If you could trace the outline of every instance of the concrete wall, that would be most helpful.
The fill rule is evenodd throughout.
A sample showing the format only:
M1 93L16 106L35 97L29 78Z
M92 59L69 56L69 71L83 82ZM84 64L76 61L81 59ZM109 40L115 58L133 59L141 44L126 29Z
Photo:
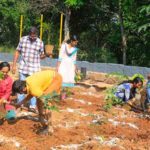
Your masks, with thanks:
M104 63L90 63L86 61L79 61L78 60L77 65L79 69L82 67L86 67L87 71L96 72L101 72L105 73L118 72L122 73L126 75L132 76L133 74L137 73L144 74L142 75L147 76L148 73L150 73L150 68L145 67L131 66L127 66L120 64ZM57 62L57 59L45 58L47 59L41 60L41 64L42 66L46 66L55 67ZM5 61L12 62L13 58L13 54L4 53L0 53L0 61Z

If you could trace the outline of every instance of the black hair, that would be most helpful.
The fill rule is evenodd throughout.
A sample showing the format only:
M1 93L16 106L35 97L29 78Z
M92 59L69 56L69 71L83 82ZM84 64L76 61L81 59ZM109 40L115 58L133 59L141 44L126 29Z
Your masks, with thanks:
M139 77L135 77L132 81L132 83L136 83L136 84L140 82L143 84L143 80Z
M9 72L10 70L10 64L7 62L1 62L0 65L0 70L2 70L2 68L7 67L9 68Z
M12 86L12 92L14 96L16 93L22 93L24 88L26 87L26 81L18 80L14 81L14 82Z
M136 77L132 80L128 80L124 81L118 85L125 83L130 83L134 84L135 83L136 84L141 82L143 85L143 81L140 77ZM135 97L135 95L137 92L135 87L132 87L130 90L130 99L134 97Z
M70 41L78 41L78 39L76 35L74 35L70 37L71 38L67 40L66 43L69 44L72 42Z
M36 27L34 26L30 28L29 34L34 33L34 34L38 34L38 31Z
M136 77L132 80L126 80L120 83L119 85L125 83L130 83L134 84L135 83L136 84L140 82L143 84L143 82L141 78L140 77Z

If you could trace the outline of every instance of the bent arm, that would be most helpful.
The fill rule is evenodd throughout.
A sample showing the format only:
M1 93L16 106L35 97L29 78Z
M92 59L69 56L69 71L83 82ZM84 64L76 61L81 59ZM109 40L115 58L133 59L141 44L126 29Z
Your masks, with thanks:
M21 106L23 104L27 103L33 96L30 94L28 94L23 100L15 105L17 108Z

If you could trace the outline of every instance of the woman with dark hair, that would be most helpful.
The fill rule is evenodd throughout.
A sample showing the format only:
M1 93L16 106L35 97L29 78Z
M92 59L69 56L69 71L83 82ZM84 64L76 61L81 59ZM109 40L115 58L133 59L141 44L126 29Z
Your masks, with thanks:
M120 84L117 86L117 89L115 93L115 96L121 99L125 102L127 102L131 99L134 98L137 92L137 89L141 88L143 84L143 82L141 78L137 77L132 80L124 81Z
M59 54L59 56L57 66L56 68L57 70L61 75L63 79L63 81L62 86L65 87L73 87L75 82L74 79L75 78L76 64L77 52L78 50L76 46L77 46L78 41L77 36L73 35L70 39L63 43L62 44Z
M9 103L10 99L11 92L13 81L13 80L8 74L10 70L10 64L7 62L1 62L0 65L0 76L1 74L0 79L0 104L2 104L6 102L7 100ZM6 111L11 110L15 108L11 105L7 104L5 104L5 109L8 110Z

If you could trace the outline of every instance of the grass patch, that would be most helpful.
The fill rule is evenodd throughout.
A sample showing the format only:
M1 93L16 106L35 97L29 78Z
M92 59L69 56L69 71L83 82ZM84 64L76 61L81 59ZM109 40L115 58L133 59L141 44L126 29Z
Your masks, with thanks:
M7 46L0 46L0 52L7 53L14 53L14 52L16 48L15 47Z

